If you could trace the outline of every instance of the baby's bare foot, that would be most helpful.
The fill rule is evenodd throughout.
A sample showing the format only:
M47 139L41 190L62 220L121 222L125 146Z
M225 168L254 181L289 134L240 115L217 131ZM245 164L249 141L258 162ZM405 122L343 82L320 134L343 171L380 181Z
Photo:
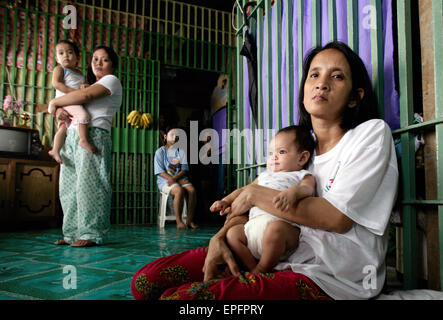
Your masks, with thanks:
M98 149L92 144L89 141L85 140L80 140L78 144L81 147L87 150L88 152L93 153L93 154L98 152Z
M56 151L52 149L47 153L54 159L54 160L60 164L62 164L62 161L59 153Z

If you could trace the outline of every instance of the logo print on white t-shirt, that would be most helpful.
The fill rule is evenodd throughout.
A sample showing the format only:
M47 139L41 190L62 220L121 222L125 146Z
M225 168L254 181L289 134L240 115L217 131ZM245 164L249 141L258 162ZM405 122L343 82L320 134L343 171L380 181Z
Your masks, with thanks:
M328 192L332 187L332 185L335 179L341 165L341 161L338 161L338 162L333 174L328 180L324 189L325 192Z

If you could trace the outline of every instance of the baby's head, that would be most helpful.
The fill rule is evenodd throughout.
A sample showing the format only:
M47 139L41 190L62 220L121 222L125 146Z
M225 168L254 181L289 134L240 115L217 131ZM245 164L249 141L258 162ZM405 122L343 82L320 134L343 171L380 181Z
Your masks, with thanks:
M308 167L310 160L315 148L315 142L309 130L300 126L294 125L281 129L270 142L267 163L268 170L275 172L284 172L297 171Z
M76 68L80 56L80 52L78 46L74 43L68 40L61 40L56 44L55 48L56 60L58 64L65 68Z

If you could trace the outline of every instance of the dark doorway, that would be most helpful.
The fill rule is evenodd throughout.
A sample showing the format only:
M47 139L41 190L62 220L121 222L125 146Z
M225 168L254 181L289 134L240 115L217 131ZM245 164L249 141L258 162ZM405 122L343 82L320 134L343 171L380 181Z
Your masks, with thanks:
M213 121L211 109L211 97L218 84L220 75L214 72L167 66L163 66L161 70L160 97L160 130L162 136L162 131L168 126L178 127L186 131L188 150L187 149L188 161L190 161L189 148L191 142L198 143L198 150L201 150L203 145L198 136L191 136L190 126L191 122L198 125L198 133L207 128L213 128ZM211 213L209 210L210 205L221 195L217 188L217 181L224 178L221 174L217 164L213 164L203 165L199 160L199 163L189 163L190 170L189 177L197 192L197 203L195 220L197 224L206 224L223 223L224 219L216 213Z

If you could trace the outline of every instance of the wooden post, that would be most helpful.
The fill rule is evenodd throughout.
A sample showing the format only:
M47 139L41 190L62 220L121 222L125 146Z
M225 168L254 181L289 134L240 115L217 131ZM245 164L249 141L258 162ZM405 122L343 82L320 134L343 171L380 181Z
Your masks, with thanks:
M435 120L435 97L434 74L434 52L433 39L434 35L432 21L432 1L420 0L419 5L420 39L421 44L423 103L423 115L424 121ZM438 220L438 213L435 207L425 207L425 229L427 248L427 259L428 289L440 290L440 270ZM436 150L436 136L435 131L425 133L424 159L425 173L426 195L426 200L432 200L437 198L437 173Z

